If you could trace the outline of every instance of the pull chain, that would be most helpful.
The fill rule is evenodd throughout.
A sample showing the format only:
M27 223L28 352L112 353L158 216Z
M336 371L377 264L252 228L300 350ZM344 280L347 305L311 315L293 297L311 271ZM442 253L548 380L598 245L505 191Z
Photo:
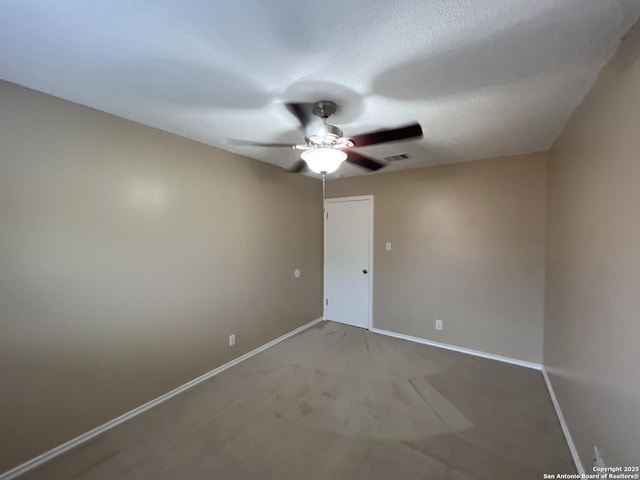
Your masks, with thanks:
M325 210L325 186L326 172L322 172L322 178L323 196L323 209L322 207L323 214L324 216Z

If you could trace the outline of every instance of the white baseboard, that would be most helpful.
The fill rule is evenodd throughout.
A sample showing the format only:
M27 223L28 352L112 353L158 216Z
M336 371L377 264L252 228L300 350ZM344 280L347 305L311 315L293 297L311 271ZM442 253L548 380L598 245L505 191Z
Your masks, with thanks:
M0 474L0 480L12 480L25 473L87 441L107 431L181 393L210 378L294 335L309 328L322 320L322 318L318 318L263 345L180 386L175 389L121 415L42 454L10 470Z
M543 365L542 372L543 376L559 421L574 463L579 474L584 476L585 471L574 443L570 432L565 420L561 409L553 388L546 369Z
M370 328L371 332L393 337L405 340L427 345L468 354L480 357L537 370L542 370L542 365L540 364L493 354L485 352L452 345L398 333L376 328Z

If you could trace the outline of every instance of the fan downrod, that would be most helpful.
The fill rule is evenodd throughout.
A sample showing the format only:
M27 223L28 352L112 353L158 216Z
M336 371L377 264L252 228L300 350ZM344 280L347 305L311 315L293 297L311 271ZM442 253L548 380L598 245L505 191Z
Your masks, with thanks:
M324 100L316 103L314 106L312 111L314 115L319 117L325 120L337 111L337 104L331 101Z

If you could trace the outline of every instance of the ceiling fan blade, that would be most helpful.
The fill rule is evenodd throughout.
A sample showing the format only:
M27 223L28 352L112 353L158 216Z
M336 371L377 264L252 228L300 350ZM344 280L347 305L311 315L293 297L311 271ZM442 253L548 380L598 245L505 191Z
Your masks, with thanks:
M373 171L375 171L386 166L378 161L360 154L351 150L347 151L348 156L346 161L353 164L366 169Z
M313 117L313 103L308 103L289 102L284 104L288 111L294 115L299 121L303 128L307 126L311 121Z
M283 143L259 142L250 141L250 140L239 139L235 139L227 138L227 143L230 145L243 146L266 147L272 147L295 148L297 144Z
M302 172L306 170L307 166L305 161L301 159L300 159L294 163L289 169L290 172L294 173L298 173Z
M423 134L421 126L417 123L393 129L383 129L363 134L352 136L349 137L356 147L360 147L389 142L413 139L422 138Z

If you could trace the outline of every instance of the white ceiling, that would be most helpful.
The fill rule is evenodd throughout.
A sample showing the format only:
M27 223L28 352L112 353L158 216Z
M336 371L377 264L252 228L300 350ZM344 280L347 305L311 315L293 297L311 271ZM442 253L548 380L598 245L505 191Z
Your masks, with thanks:
M419 121L425 133L423 140L372 147L360 151L378 158L407 151L414 159L392 163L385 171L530 152L547 149L618 45L621 37L640 15L640 0L222 0L65 0L0 0L0 78L31 88L203 142L288 168L300 155L293 150L227 146L226 137L294 143L303 140L296 121L281 104L286 101L335 100L343 107L329 122L342 127L346 135ZM336 172L344 176L365 173L348 165Z

